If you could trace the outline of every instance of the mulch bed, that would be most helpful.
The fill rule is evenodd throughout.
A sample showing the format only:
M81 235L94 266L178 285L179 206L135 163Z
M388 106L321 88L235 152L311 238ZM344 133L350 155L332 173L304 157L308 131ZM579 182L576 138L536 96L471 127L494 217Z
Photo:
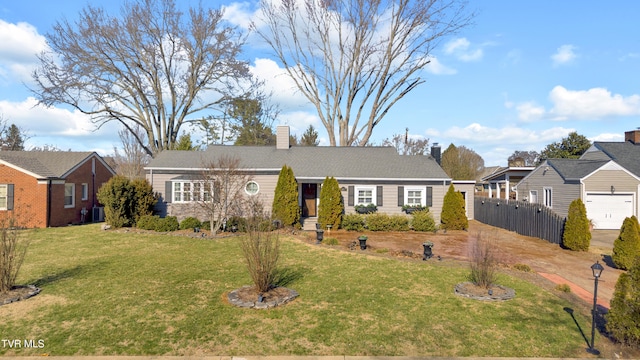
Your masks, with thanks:
M0 293L0 306L27 299L36 295L40 293L40 289L32 285L25 286L15 286L9 291Z

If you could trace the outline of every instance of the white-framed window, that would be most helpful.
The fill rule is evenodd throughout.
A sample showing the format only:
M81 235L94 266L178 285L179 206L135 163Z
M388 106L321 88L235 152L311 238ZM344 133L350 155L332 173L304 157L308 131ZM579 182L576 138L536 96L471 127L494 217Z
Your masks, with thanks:
M0 184L0 210L7 210L8 206L8 188L7 184Z
M64 208L71 208L75 207L75 184L73 183L65 183L64 186Z
M211 187L209 183L202 181L173 181L173 202L178 203L182 203L204 201L210 201L211 197Z
M376 204L376 189L375 185L370 187L355 187L355 205L361 205Z
M82 195L81 200L85 201L88 200L88 189L89 191L88 184L86 183L82 183L81 186L82 191Z
M536 190L530 190L529 195L529 199L530 203L534 203L532 204L538 203L538 191Z
M550 208L552 208L552 188L548 187L544 187L543 189L544 197L543 202L544 200L544 205Z
M255 195L259 193L259 186L257 182L253 181L249 181L245 186L245 192L249 195Z
M404 195L404 204L411 206L426 206L426 187L405 187L404 190L405 194Z

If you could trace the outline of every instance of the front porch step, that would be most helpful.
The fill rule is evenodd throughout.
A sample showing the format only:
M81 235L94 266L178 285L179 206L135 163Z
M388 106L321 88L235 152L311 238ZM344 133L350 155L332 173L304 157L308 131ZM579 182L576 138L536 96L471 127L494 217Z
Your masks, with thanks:
M310 217L308 218L302 218L301 220L302 226L302 230L307 231L315 231L316 229L317 219L318 221L317 217Z

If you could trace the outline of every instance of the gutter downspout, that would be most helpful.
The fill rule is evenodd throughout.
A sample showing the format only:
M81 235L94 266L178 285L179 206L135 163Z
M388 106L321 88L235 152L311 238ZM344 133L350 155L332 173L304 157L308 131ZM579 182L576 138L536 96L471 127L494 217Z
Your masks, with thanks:
M46 222L45 227L48 228L50 227L51 219L51 204L52 184L52 180L48 178L47 185L47 209Z

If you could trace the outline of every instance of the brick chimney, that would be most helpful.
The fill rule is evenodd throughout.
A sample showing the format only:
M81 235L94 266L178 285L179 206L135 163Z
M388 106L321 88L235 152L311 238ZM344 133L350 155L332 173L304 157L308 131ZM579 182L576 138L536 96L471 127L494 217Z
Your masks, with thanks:
M625 132L625 142L630 142L634 144L640 144L640 129L638 129L634 130Z
M278 127L277 125L276 138L276 149L289 149L290 147L290 130L289 126L283 125L279 125Z
M438 143L434 143L431 149L430 153L431 155L440 166L441 164L441 148Z

